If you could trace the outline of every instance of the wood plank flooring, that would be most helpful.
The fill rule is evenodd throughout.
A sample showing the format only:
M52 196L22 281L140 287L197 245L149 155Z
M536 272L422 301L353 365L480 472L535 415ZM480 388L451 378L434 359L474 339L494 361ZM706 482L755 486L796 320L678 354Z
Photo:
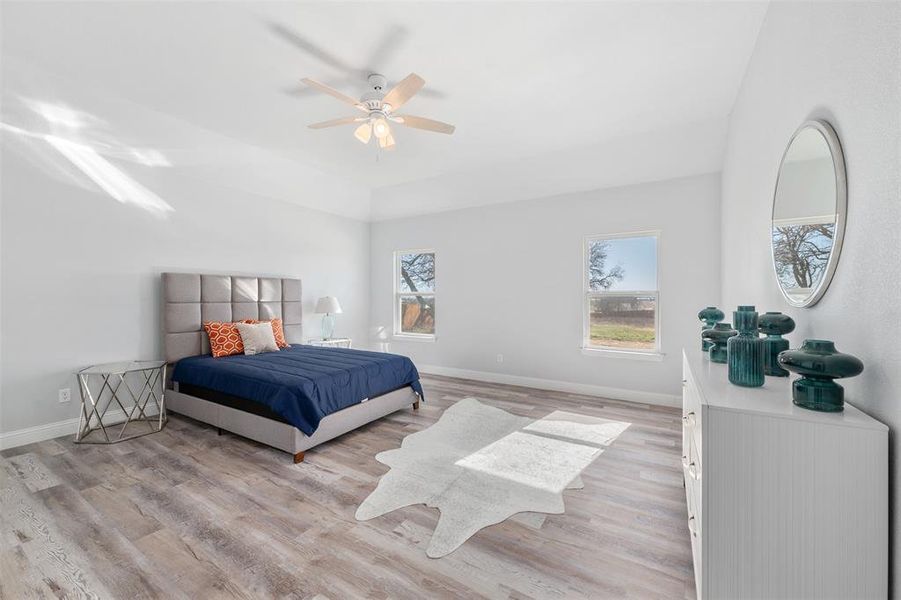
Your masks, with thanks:
M80 597L107 598L412 598L691 598L695 597L680 458L680 415L677 410L578 395L431 376L423 378L427 401L419 411L404 410L306 453L306 462L295 465L289 455L175 415L162 432L111 446L76 445L66 437L0 452L0 597L6 599ZM523 514L477 533L458 550L441 559L429 559L424 552L439 513L420 504L365 522L356 522L353 513L388 468L374 460L375 453L397 447L405 436L433 424L448 405L468 396L516 414L537 419L557 409L631 422L632 426L583 473L585 489L565 491L565 515Z

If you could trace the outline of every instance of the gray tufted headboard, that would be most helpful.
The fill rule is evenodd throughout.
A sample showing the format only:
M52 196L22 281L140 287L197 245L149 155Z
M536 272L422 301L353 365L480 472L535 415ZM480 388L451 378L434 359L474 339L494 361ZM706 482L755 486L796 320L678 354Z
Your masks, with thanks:
M286 340L291 343L302 343L302 323L301 280L296 279L180 273L162 273L162 315L165 359L171 363L186 357L209 353L209 341L201 323L209 321L235 321L245 319L261 319L282 318Z

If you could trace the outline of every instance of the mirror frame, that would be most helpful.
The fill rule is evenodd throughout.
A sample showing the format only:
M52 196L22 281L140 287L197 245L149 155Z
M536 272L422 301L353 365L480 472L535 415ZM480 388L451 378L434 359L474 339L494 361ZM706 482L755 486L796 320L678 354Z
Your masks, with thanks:
M773 194L771 217L769 225L769 236L772 268L779 290L788 304L795 307L810 307L816 304L824 295L832 280L841 254L847 215L847 177L843 152L839 138L832 126L827 121L814 119L803 122L792 135L781 158ZM785 159L795 140L800 133L809 128L815 129L825 138L831 154L835 178L836 200L836 218L833 245L824 274L814 291L802 302L795 301L788 295L779 280L776 264L772 233L776 207L777 195Z

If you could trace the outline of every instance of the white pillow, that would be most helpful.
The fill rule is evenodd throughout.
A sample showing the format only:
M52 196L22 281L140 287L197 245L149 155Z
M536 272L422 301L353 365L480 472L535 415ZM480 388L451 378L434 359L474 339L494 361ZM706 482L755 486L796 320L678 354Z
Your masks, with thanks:
M245 355L253 355L268 352L279 351L270 321L256 324L236 323L236 324L244 346L244 351Z

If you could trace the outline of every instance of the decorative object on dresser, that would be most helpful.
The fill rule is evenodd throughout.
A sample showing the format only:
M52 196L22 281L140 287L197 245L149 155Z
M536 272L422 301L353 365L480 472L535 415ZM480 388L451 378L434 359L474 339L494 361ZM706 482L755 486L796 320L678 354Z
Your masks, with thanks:
M701 350L706 351L712 347L713 343L705 339L703 335L704 331L714 328L718 322L722 321L725 317L725 313L714 306L709 306L698 313L698 318L704 323L701 330L702 336Z
M787 369L802 375L792 383L792 396L794 404L813 410L827 412L839 412L843 410L844 402L844 389L832 379L856 376L862 372L864 367L862 361L851 355L838 352L833 341L807 339L800 349L783 351L778 356L779 363Z
M323 314L321 332L322 338L327 340L333 337L335 328L335 314L340 314L343 312L337 298L330 296L320 297L317 303L316 310L316 314Z
M738 335L731 337L727 340L727 356L729 381L736 385L747 387L758 387L763 385L765 380L764 369L763 342L758 335L758 314L753 305L740 306L733 313L734 322Z
M731 323L719 322L712 329L708 329L702 332L702 338L710 344L709 353L709 359L713 362L726 364L727 360L727 343L729 338L738 335L738 331L732 328Z
M803 123L793 135L783 156L778 173L773 202L771 233L771 247L774 270L781 291L787 302L793 306L802 307L812 306L823 296L834 274L841 250L847 210L847 181L841 144L833 128L826 121L814 120Z
M561 411L556 411L538 420L519 416L483 404L474 398L465 398L448 408L434 425L405 437L400 448L379 453L375 459L391 468L356 511L356 520L369 520L406 506L421 504L440 509L440 518L425 552L431 558L446 556L483 528L502 522L518 513L529 512L559 514L564 512L564 490L584 488L579 474L588 466L629 427L630 423Z
M329 347L352 348L352 338L328 338L330 339L315 338L304 340L304 344L313 346L324 347Z
M167 420L164 398L165 393L166 361L125 361L92 366L78 371L77 375L81 398L81 409L75 442L110 444L161 431ZM111 424L110 407L119 418ZM100 386L92 389L91 382L99 380ZM114 404L122 412L117 414Z
M779 353L789 349L789 342L781 336L792 332L795 328L795 321L790 317L780 312L767 312L758 318L758 328L760 333L766 336L763 340L764 348L764 369L765 375L783 377L788 376L788 372L779 365L778 358Z
M844 413L824 413L805 410L787 401L790 384L788 378L771 378L763 388L750 389L729 385L725 371L705 360L693 343L684 350L683 379L683 446L689 526L698 598L880 598L888 598L888 427L848 404Z

